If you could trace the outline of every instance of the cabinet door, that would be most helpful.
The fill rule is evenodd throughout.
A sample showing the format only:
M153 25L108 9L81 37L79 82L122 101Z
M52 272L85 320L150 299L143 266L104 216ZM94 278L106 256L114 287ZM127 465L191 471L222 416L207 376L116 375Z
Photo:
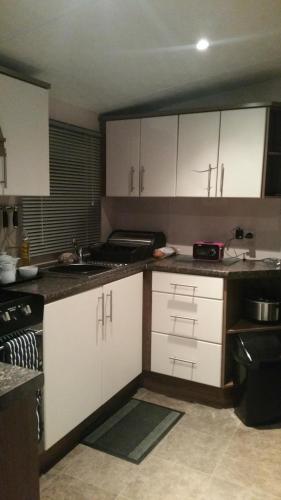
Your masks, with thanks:
M252 109L244 109L225 111L221 112L221 127L219 157L219 173L218 196L229 197L254 197L259 198L261 194L263 163L265 140L266 118L266 108L256 108Z
M217 174L218 151L219 139L220 112L210 112L208 113L198 113L182 115L179 118L179 133L178 150L177 179L176 196L202 197L211 196L216 196Z
M178 116L165 116L161 117L145 118L141 120L141 143L140 166L140 196L175 196L176 174L177 142Z
M105 323L103 345L102 370L102 388L103 402L107 401L127 384L142 372L142 296L143 278L142 273L140 273L104 286L103 291L105 295Z
M140 144L140 119L132 120L109 121L106 125L106 196L139 196L139 166Z
M48 91L22 81L14 79L5 75L0 75L0 124L3 135L6 139L5 145L7 154L7 183L5 188L3 184L2 195L49 195L49 152L48 113ZM0 172L1 180L4 180L4 172Z
M49 448L97 409L101 404L101 311L101 288L86 292L46 305L44 314L43 367L45 380L44 389L44 416L45 438L45 449Z

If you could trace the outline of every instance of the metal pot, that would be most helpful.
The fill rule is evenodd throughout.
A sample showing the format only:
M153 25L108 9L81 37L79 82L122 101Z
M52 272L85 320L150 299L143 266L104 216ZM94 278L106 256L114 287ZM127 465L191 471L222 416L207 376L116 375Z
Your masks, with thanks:
M247 298L245 300L246 308L246 312L247 318L252 320L264 322L278 322L280 319L280 304L281 304L280 300L261 298Z

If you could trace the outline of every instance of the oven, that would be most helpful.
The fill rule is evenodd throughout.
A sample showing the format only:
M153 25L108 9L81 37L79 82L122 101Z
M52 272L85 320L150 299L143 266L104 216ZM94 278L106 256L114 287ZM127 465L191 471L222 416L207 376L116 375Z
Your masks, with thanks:
M29 294L1 288L0 291L0 361L22 367L42 371L43 367L43 322L44 300L42 296L35 294ZM42 408L42 395L40 390L36 393L37 402L36 409L38 429L38 442L42 442L43 429Z

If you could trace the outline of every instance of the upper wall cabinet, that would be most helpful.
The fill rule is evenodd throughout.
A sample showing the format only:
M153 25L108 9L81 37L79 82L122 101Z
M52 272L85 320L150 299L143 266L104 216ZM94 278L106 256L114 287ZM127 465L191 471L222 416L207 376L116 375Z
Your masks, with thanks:
M253 197L258 198L261 196L265 141L266 121L266 108L243 109L224 111L221 112L221 125L219 155L219 161L218 196L229 197Z
M265 141L266 119L266 108L250 108L246 109L230 110L219 112L197 113L180 116L179 125L179 133L177 183L176 196L215 197L254 197L259 198L261 194Z
M140 119L134 120L122 120L107 122L106 127L106 192L107 196L130 196L134 197L139 196L139 172L140 150Z
M182 115L179 118L178 158L177 173L177 183L176 196L201 197L216 197L218 150L219 142L220 112L207 112L205 113L197 113Z
M107 149L107 196L218 197L249 197L260 198L262 193L262 185L267 115L267 107L187 114L178 116L165 116L130 120L107 122L106 135Z
M6 195L34 195L38 196L49 195L49 147L48 124L48 91L34 85L0 74L0 125L3 135L6 139L5 145L6 151L6 168L2 165L0 174L1 194Z
M140 196L175 196L176 176L177 148L178 124L178 116L166 116L162 117L145 118L141 120L141 140L140 163Z
M122 120L107 122L106 127L106 196L175 196L177 147L177 136L178 120L177 116L167 116L130 120Z

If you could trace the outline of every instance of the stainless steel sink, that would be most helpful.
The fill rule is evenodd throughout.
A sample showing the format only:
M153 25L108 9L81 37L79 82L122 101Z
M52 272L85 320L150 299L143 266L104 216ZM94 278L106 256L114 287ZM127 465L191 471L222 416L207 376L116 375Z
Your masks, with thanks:
M76 274L88 275L88 276L102 273L108 271L112 270L111 269L110 267L100 266L93 264L70 264L66 265L57 265L53 267L48 268L48 272L71 274Z

